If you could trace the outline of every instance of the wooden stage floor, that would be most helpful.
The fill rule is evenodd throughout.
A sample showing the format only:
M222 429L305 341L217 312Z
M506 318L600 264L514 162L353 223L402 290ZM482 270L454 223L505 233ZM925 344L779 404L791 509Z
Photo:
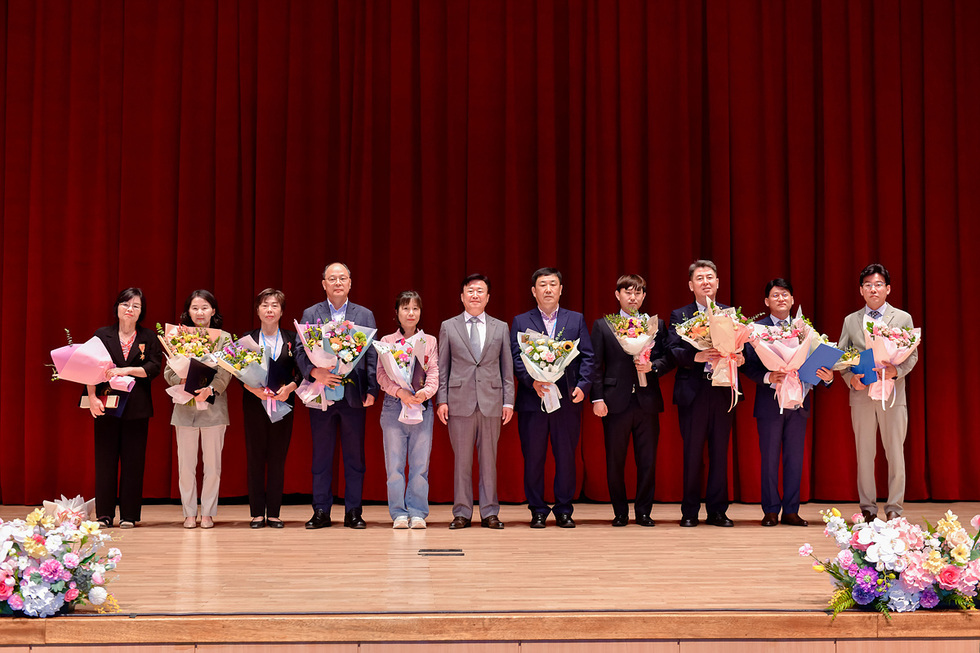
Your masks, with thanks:
M656 528L611 528L608 504L576 506L577 529L529 529L526 506L502 506L500 516L508 525L502 532L475 527L450 532L451 506L433 506L427 530L392 530L385 505L365 507L366 531L342 528L342 506L334 506L334 527L310 532L302 526L312 511L306 506L285 506L286 529L249 529L247 505L221 506L215 529L182 529L179 505L147 506L138 529L111 531L124 556L112 586L123 613L94 617L87 612L55 620L0 620L0 646L79 643L309 642L619 640L819 640L893 638L980 638L980 613L920 613L895 616L889 621L873 613L846 613L833 622L824 611L831 589L827 574L816 573L796 552L807 541L821 558L833 555L837 549L822 533L821 504L804 505L801 511L811 527L760 527L761 510L755 505L733 505L729 512L737 527L680 529L678 504L655 505ZM922 504L908 504L905 516L918 523L935 522L948 507L966 522L980 511L980 503ZM22 518L31 508L0 505L2 519ZM857 509L852 504L838 506L847 516ZM972 641L965 650L978 651L980 646Z

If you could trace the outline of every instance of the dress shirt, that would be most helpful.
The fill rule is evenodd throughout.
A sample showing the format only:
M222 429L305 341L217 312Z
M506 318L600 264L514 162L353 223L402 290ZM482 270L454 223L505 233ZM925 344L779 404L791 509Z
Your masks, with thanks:
M876 310L881 316L875 321L881 321L886 313L891 307L886 301L883 305ZM871 320L876 320L870 314L875 309L872 309L866 305L865 310L865 315L866 319Z
M345 300L344 304L339 309L335 309L332 303L328 301L328 305L331 313L331 321L343 320L345 319L347 307L348 307L349 300Z
M557 306L553 313L549 315L542 311L540 308L538 309L544 323L548 336L554 338L559 309Z
M486 321L487 317L485 312L475 316L468 313L465 314L466 334L468 339L470 330L475 323L481 348L481 353L486 343ZM470 320L475 317L477 321L471 324Z

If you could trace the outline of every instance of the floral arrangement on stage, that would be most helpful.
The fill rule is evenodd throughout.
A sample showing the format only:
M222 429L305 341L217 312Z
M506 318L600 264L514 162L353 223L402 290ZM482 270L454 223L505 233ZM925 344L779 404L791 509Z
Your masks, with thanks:
M943 607L974 609L977 603L977 591L980 580L980 535L970 535L950 510L932 527L927 521L925 530L901 517L886 521L877 518L868 524L859 512L852 517L852 525L848 525L837 508L820 512L826 525L824 535L834 538L840 550L833 559L820 560L814 556L812 547L805 543L799 550L800 557L814 557L813 570L828 573L836 589L829 603L834 616L847 609L867 606L885 614ZM980 514L970 520L974 530L980 530Z
M628 316L617 314L606 315L605 319L609 326L611 331L625 353L634 357L634 362L643 363L649 362L651 353L659 327L659 320L657 315L650 317L645 314L634 313ZM647 386L646 372L637 372L639 385L643 387Z
M115 570L121 558L120 550L112 547L103 552L112 538L109 534L101 530L98 522L86 520L86 511L77 509L85 502L79 497L70 501L62 497L62 501L34 510L23 520L0 522L0 615L24 615L32 617L47 617L72 611L75 606L86 603L96 606L99 612L118 612L118 604L107 588L108 573Z

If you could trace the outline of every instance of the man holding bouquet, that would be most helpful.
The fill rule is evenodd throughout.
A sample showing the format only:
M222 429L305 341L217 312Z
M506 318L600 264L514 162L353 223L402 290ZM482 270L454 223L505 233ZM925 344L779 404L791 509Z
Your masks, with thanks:
M708 473L705 500L708 525L730 527L735 524L727 517L728 497L727 465L730 434L734 413L730 411L732 387L712 385L711 374L704 364L721 353L712 349L700 351L680 337L675 327L707 309L708 303L714 301L720 284L716 266L711 260L697 260L689 266L689 288L695 296L695 302L671 312L667 341L668 348L677 365L673 396L673 403L678 406L679 424L683 442L683 474L682 527L696 527L699 523L704 446L708 446ZM744 363L744 356L737 354L735 358L738 365ZM719 304L718 308L728 308Z
M331 526L330 510L333 504L332 480L333 464L336 436L340 434L345 476L345 527L363 529L366 525L361 515L362 492L365 463L364 447L366 408L373 404L379 391L376 374L377 354L372 346L347 376L348 382L343 384L343 397L324 410L310 410L312 440L313 516L306 524L307 529L316 529ZM301 324L313 324L347 320L358 326L376 328L375 318L370 310L348 300L351 284L350 270L342 263L332 263L324 269L322 283L327 299L305 310L302 316ZM295 347L297 364L305 378L335 388L344 382L343 377L326 368L315 367L307 355L299 333Z
M742 371L758 385L755 398L754 411L758 429L761 459L761 501L764 514L761 525L767 527L777 526L782 510L782 524L806 527L809 523L799 515L800 489L804 456L806 423L810 413L810 397L808 392L801 406L781 409L772 390L786 378L787 372L768 370L751 345L745 352L746 363ZM765 288L765 303L771 313L755 322L768 327L789 327L791 323L790 313L794 303L792 285L784 279L779 278L769 281ZM828 386L833 380L833 371L821 367L815 374ZM783 465L782 499L779 492L779 467L781 457ZM808 348L807 342L801 347Z
M590 336L581 313L559 308L559 300L562 292L561 273L556 268L541 268L532 275L531 293L538 305L529 312L516 316L511 331L511 346L518 385L516 407L518 415L518 428L524 460L524 479L525 491L532 517L530 524L532 528L544 528L548 514L553 510L558 526L565 528L576 527L572 515L576 481L575 454L579 440L583 401L590 390L593 366L593 350ZM578 355L568 363L561 378L554 383L546 383L532 378L521 357L520 334L526 331L536 332L558 341L577 342ZM544 498L544 475L549 437L555 462L554 509L550 508ZM545 394L560 393L558 408L546 413L544 405Z
M640 275L622 275L617 282L615 296L620 305L619 320L612 316L596 319L591 335L595 353L593 382L591 392L594 414L602 418L605 442L607 479L614 516L612 526L625 527L629 521L624 468L631 432L637 472L637 484L634 507L635 523L648 527L656 526L651 514L654 497L656 454L660 430L659 413L665 409L658 379L675 367L667 352L665 321L638 314L646 295L646 282ZM615 323L622 324L624 320L634 320L648 340L639 355L628 354L619 340L638 328L631 322L625 323L627 334L617 335ZM645 375L645 383L640 382L640 374Z
M894 380L894 403L888 406L870 397L868 385L863 382L864 374L854 374L850 367L840 373L849 386L849 401L857 455L857 480L860 508L866 521L872 521L877 515L877 494L875 480L876 433L880 430L882 443L888 463L888 496L885 510L888 521L902 514L905 489L904 441L906 436L908 419L904 378L917 363L918 353L917 348L898 366L886 363L877 371L883 378ZM866 323L871 322L882 324L892 328L913 327L913 322L909 314L890 305L887 300L890 290L890 277L886 267L877 263L866 266L859 275L859 291L867 305L846 317L838 345L840 350L852 346L861 351L866 350Z

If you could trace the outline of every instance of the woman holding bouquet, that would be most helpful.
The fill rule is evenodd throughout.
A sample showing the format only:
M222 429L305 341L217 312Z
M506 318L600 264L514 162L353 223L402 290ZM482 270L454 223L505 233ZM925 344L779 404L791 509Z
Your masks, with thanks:
M263 358L268 364L266 387L244 386L243 407L250 511L252 518L250 526L257 529L267 525L274 528L283 528L284 524L279 517L283 494L285 461L290 442L293 419L292 411L274 422L264 406L270 401L287 402L291 409L294 403L294 392L302 380L292 349L297 333L279 326L285 303L285 294L275 288L266 288L256 296L254 306L262 326L252 331L249 336L262 347Z
M94 418L95 445L96 509L97 518L103 527L112 527L118 495L121 528L133 528L140 519L148 421L153 414L150 381L161 372L162 350L156 336L152 331L141 326L145 304L140 288L127 288L119 293L114 306L116 324L98 329L94 336L102 340L116 367L106 371L107 378L129 376L136 380L129 393L110 392L108 383L87 386L90 412ZM118 395L120 408L107 410L102 396Z
M395 332L381 338L382 343L404 345L406 349L424 343L424 355L417 357L417 363L424 367L424 385L414 393L392 380L382 364L377 364L377 377L380 388L386 393L380 419L383 435L387 480L389 512L395 529L412 528L425 529L428 512L428 468L432 442L433 414L430 398L434 396L438 387L438 352L436 338L423 332L417 328L421 315L421 297L416 291L404 291L397 296L395 303L395 319L399 326ZM403 406L422 405L422 422L408 425L399 419ZM406 461L409 469L407 486L405 475Z
M175 426L178 452L179 483L185 528L196 528L198 495L196 475L199 445L203 453L204 475L201 490L201 528L213 528L217 505L221 470L221 457L225 430L229 422L227 399L224 393L231 378L230 372L219 368L211 384L197 391L195 399L187 404L174 404L171 424ZM179 323L185 326L221 329L222 319L215 296L209 290L196 290L188 296ZM170 386L184 383L186 379L180 378L168 365L163 373ZM226 346L230 341L230 334L221 330L216 349ZM203 410L197 406L198 401L210 404Z

